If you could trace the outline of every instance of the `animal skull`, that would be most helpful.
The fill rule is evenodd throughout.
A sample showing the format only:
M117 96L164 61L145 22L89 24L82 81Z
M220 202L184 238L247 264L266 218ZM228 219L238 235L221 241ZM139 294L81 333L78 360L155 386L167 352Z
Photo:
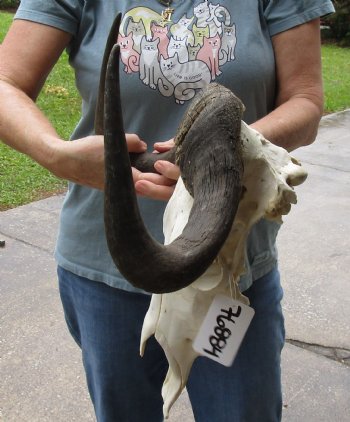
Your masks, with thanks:
M198 355L191 346L196 336L211 303L217 294L234 295L237 300L247 303L247 299L239 292L238 285L239 278L244 272L244 254L247 238L251 228L259 219L264 218L282 222L282 215L288 213L292 204L296 204L296 195L293 187L302 183L307 175L298 162L294 159L282 148L276 146L268 141L260 134L242 122L241 127L241 137L243 144L244 174L243 178L244 194L241 200L229 235L217 257L207 271L192 284L175 292L163 294L154 294L144 321L141 339L141 355L143 355L147 339L153 334L164 350L169 363L169 369L162 390L164 402L163 414L167 417L170 409L185 387L193 361ZM180 179L166 209L164 217L164 232L167 244L180 234L187 223L193 200Z
M164 218L164 232L167 246L157 244L144 229L137 207L131 172L130 163L143 171L150 171L156 159L174 159L174 150L164 157L154 154L129 155L126 146L120 101L115 93L119 93L119 51L117 46L113 46L117 37L120 20L119 15L113 25L108 39L101 73L100 90L96 114L95 132L105 136L105 163L106 167L105 216L106 235L111 254L118 267L133 284L154 293L144 322L141 339L141 355L144 352L146 340L153 334L164 349L169 363L169 370L162 389L165 417L184 388L193 362L198 355L192 348L192 343L213 299L217 294L232 295L243 302L248 302L238 289L239 278L244 272L244 253L248 235L253 225L262 217L282 222L281 216L288 213L296 198L293 187L305 181L306 173L297 162L283 149L272 144L240 120L244 109L240 101L227 89L217 84L210 84L191 106L176 136L176 154L182 175L168 204ZM147 268L134 264L135 247L147 263ZM199 219L205 235L190 228L192 223L198 224ZM204 138L203 148L197 154L198 144ZM219 203L209 195L208 191L217 195ZM215 132L207 129L210 118L210 127L215 127ZM214 187L205 179L211 179L215 182ZM194 168L200 171L199 177Z

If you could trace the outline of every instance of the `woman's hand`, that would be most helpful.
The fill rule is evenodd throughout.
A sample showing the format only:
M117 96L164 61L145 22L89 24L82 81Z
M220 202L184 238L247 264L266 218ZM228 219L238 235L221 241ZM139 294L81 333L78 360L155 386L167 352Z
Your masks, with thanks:
M154 164L155 170L160 174L152 173L142 173L135 169L133 169L133 175L135 183L135 187L136 191L139 195L148 197L153 199L164 200L168 200L171 196L173 192L180 173L179 167L167 161L159 160ZM172 148L174 145L173 139L170 140L153 144L155 149L154 153L165 152Z
M84 138L78 139L71 142L64 142L60 140L56 142L52 158L53 164L47 167L57 176L79 184L102 190L104 189L104 143L103 136L89 136ZM140 153L146 151L147 146L136 134L126 134L126 138L129 152L133 152Z
M104 143L103 136L89 136L69 142L56 139L52 141L53 149L51 163L46 166L58 177L83 185L102 190L104 189ZM160 174L154 173L143 173L134 168L132 170L135 187L137 194L154 199L163 200L168 200L172 194L177 180L180 174L178 166L163 160L160 160L155 163L155 170ZM129 152L141 153L146 151L147 145L135 134L126 134L126 138ZM172 140L155 144L155 153L163 152L172 148L174 144Z

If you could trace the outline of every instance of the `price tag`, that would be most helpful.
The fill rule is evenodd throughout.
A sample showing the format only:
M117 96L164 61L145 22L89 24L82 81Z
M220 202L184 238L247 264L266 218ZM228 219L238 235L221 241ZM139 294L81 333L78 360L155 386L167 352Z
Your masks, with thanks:
M214 299L195 339L193 343L193 347L196 352L226 366L231 366L252 319L255 313L252 308L230 297L223 295L217 295Z

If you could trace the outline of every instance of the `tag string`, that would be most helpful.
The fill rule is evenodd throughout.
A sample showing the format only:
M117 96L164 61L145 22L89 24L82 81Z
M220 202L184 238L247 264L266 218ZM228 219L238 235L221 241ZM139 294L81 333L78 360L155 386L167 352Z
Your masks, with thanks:
M228 283L229 283L230 291L231 296L232 300L237 300L238 295L237 293L237 289L238 287L236 283L234 283L232 275L232 273L230 273ZM232 284L234 287L234 293L233 295Z

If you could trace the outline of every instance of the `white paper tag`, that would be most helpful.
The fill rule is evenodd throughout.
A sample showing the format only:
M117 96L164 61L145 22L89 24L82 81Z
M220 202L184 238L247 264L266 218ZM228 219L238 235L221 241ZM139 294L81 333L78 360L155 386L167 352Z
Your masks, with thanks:
M252 319L255 313L252 308L230 297L223 295L217 295L214 299L203 322L199 331L193 343L193 347L196 352L226 366L231 366Z

